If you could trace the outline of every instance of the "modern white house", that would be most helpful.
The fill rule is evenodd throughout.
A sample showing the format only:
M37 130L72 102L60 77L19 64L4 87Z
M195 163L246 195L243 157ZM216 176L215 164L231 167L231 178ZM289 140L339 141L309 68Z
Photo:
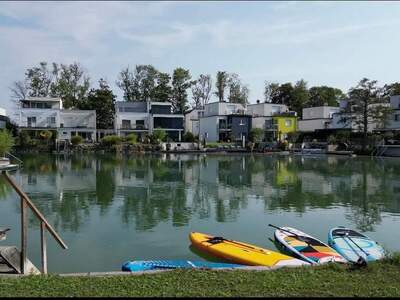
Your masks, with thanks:
M348 104L348 100L341 100L339 106L339 111L332 114L332 119L329 128L332 129L349 129L353 131L361 131L360 125L358 124L362 117L361 115L350 115L352 114L345 111ZM378 124L377 122L373 122L370 118L368 125L367 132L371 132L378 129L383 129L383 124ZM369 104L372 106L390 106L390 103L378 103L376 104Z
M86 141L94 141L96 138L96 110L85 110L63 109L62 98L38 97L27 97L27 98L20 100L20 105L14 120L18 126L20 131L25 130L31 132L47 130L53 130L57 132L57 141L70 140L72 136L77 135L81 136Z
M390 106L393 110L393 112L389 118L385 127L386 130L400 130L400 95L395 95L397 96L391 96L390 99Z
M334 114L339 113L340 111L340 107L328 106L321 106L315 107L303 108L302 113L302 119L298 121L298 127L299 131L307 132L311 132L317 130L327 129L331 128L331 125ZM336 123L338 126L339 124L337 121Z
M6 111L5 109L0 107L0 129L4 129L6 127L7 117Z
M241 103L216 102L205 104L203 117L199 117L199 137L200 141L213 142L231 140L237 140L248 139L251 126L251 116L246 115L246 109Z
M197 109L195 108L185 113L185 131L191 133L196 136L199 136L200 132L200 128L199 124L200 122L200 118L204 117L204 109Z
M134 132L139 138L149 134L152 134L155 129L159 128L164 129L170 138L175 141L181 141L184 129L184 114L176 114L172 113L172 104L169 102L124 102L120 101L115 103L116 113L114 121L114 129L117 135L122 136L126 136Z

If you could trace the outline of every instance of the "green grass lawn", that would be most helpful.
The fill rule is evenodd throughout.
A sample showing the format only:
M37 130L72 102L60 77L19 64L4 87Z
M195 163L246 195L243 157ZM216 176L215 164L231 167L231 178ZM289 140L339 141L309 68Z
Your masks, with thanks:
M63 277L55 275L45 276L30 276L18 278L0 278L0 297L18 297L87 296L175 296L179 297L190 296L319 296L400 296L400 255L396 254L392 257L379 262L370 263L365 269L353 269L347 265L336 265L282 269L271 271L211 271L179 270L161 273L131 276L85 277Z

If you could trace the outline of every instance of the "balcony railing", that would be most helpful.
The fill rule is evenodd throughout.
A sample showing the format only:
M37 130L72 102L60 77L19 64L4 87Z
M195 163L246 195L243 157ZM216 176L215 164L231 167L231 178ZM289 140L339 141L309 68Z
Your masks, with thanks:
M120 125L120 130L148 130L148 127L144 125L122 125L121 127Z

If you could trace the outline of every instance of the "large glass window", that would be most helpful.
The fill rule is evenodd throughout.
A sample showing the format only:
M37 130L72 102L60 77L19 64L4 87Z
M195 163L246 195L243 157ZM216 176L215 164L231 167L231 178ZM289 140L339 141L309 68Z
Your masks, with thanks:
M288 119L285 119L285 126L287 127L291 127L292 125L292 120Z
M35 127L36 125L36 117L27 117L27 126L30 127Z
M131 121L129 120L122 120L122 129L130 129L131 127Z

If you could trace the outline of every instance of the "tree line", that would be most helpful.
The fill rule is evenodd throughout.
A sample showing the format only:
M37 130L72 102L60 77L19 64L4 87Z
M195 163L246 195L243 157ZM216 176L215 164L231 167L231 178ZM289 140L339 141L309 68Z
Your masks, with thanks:
M151 65L137 65L132 69L128 66L120 71L115 83L122 90L124 101L146 101L171 102L175 113L184 113L190 108L201 108L210 101L211 96L215 95L219 101L225 101L245 104L249 103L249 88L242 81L238 74L224 71L217 71L214 84L211 74L200 74L197 79L193 79L190 70L179 67L174 69L172 74L161 72ZM15 100L23 99L28 96L35 97L62 97L64 108L87 109L96 110L98 117L98 128L108 128L112 127L114 113L114 105L116 98L108 83L104 79L100 79L96 88L91 85L90 77L86 70L78 63L64 64L40 62L38 66L26 69L24 80L15 81L11 87L11 97ZM340 99L351 99L353 105L349 107L354 109L358 106L358 111L366 113L362 103L381 103L388 102L388 96L400 94L400 82L389 84L379 87L376 81L364 78L354 87L350 88L347 94L337 88L326 86L313 86L309 88L307 82L302 79L294 83L289 82L281 83L265 81L264 90L264 102L280 104L285 104L301 118L303 108L323 105L338 106ZM369 111L368 116L381 115L386 112ZM193 100L189 103L189 91Z

